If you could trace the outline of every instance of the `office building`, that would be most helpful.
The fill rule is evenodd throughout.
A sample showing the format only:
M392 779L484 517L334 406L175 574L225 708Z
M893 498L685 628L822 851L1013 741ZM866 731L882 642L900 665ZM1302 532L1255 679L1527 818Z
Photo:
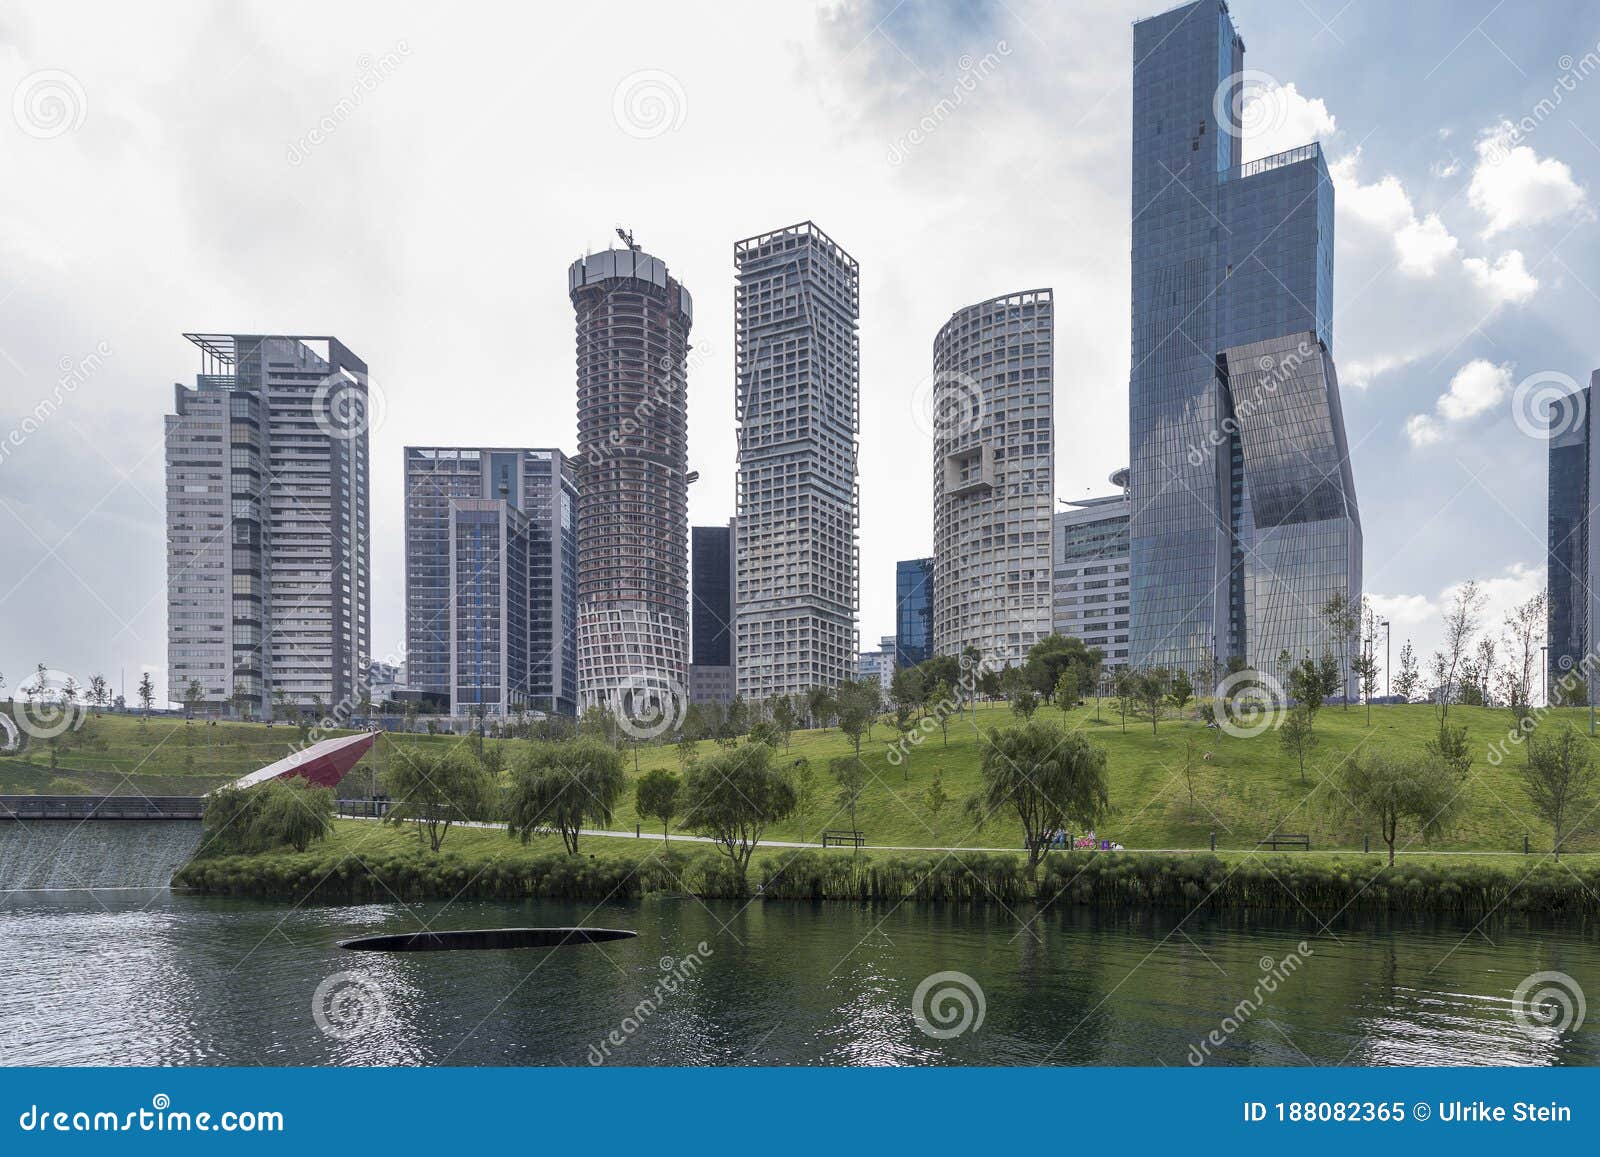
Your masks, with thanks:
M1080 640L1087 646L1102 652L1104 670L1127 666L1128 653L1130 570L1128 533L1130 506L1125 488L1115 495L1071 501L1053 516L1053 632ZM1118 470L1112 477L1113 484L1126 487L1127 470Z
M1594 640L1592 624L1599 620L1590 576L1595 572L1595 551L1600 545L1594 524L1596 495L1600 497L1599 462L1593 451L1591 400L1600 375L1595 370L1589 387L1556 400L1549 405L1547 600L1548 669L1545 676L1547 692L1552 700L1564 675L1584 679L1592 687L1591 669Z
M628 237L628 247L594 254L571 263L568 288L576 317L579 491L577 518L582 530L578 546L578 677L581 703L629 713L636 691L656 703L688 693L687 359L693 300L662 261L638 249Z
M1358 602L1361 594L1361 528L1332 353L1334 191L1320 147L1315 142L1244 164L1237 104L1243 94L1244 47L1223 0L1202 0L1135 23L1132 128L1132 334L1130 394L1131 514L1130 661L1207 675L1235 656L1280 679L1279 654L1299 658L1339 650L1317 612L1333 594Z
M406 638L408 690L425 693L437 710L457 715L574 714L577 700L576 486L571 462L557 449L407 447L405 453Z
M201 353L195 387L175 386L175 412L165 418L169 700L183 703L198 686L197 711L264 718L270 709L349 711L360 701L370 655L369 483L367 366L332 336L185 334Z
M915 666L933 657L933 558L926 558L898 561L896 569L896 667Z
M735 358L738 432L735 667L739 692L748 702L840 684L855 672L857 644L859 506L856 441L859 431L859 271L856 261L809 220L736 243Z
M995 669L1023 663L1031 646L1051 633L1051 520L1053 508L1053 295L1049 289L1035 289L993 298L957 311L938 332L933 346L934 644L938 654L956 655L972 647Z
M879 650L873 651L863 651L858 655L857 666L857 679L864 681L872 680L878 683L886 698L895 672L896 636L880 636Z
M733 662L734 638L734 611L733 596L736 580L734 562L735 520L724 526L696 526L691 529L691 647L689 674L690 702L728 704L737 692Z

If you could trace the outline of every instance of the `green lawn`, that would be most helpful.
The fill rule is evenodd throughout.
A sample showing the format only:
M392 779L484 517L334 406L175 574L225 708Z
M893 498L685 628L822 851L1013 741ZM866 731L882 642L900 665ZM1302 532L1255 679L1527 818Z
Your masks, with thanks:
M1323 780L1349 753L1364 745L1418 754L1437 725L1430 706L1374 707L1370 729L1364 708L1325 707L1315 719L1319 743L1308 765L1305 785L1273 732L1245 740L1208 728L1196 719L1164 719L1154 735L1149 721L1128 720L1126 733L1107 703L1097 715L1091 703L1066 718L1047 705L1035 719L1081 730L1107 749L1112 814L1098 832L1133 849L1204 848L1215 830L1219 850L1246 848L1273 830L1309 834L1315 849L1360 849L1363 827L1341 815L1337 793ZM58 744L56 769L41 743L18 757L0 757L0 793L132 790L180 795L204 790L281 757L300 736L292 726L185 723L181 720L96 717ZM873 845L1018 847L1020 830L1003 816L975 830L960 804L978 786L980 746L969 718L950 721L947 746L936 727L896 766L890 747L900 739L891 726L880 724L862 745L862 756L874 774L859 807L858 824ZM1488 763L1490 743L1504 737L1511 720L1506 711L1455 707L1451 719L1468 726L1474 752L1464 812L1454 832L1429 850L1520 852L1525 833L1536 851L1548 850L1552 833L1531 814L1517 771L1524 756L1516 748L1500 768ZM827 763L852 751L846 736L831 730L796 732L788 749L777 753L780 765L805 756L817 770L818 801L805 820L805 838L814 841L822 826L846 827L849 819L837 809ZM365 794L369 776L402 747L465 742L450 736L388 735L345 782L350 794ZM648 745L627 753L629 773L661 766L678 769L680 757L673 746ZM950 800L935 828L922 796L935 770L940 770ZM998 704L978 707L977 724L981 730L1014 722L1008 707ZM1587 711L1562 709L1546 718L1545 728L1571 721L1587 734ZM630 831L636 821L630 792L611 826ZM799 840L799 818L772 827L769 839ZM1187 743L1193 743L1194 801L1190 801L1183 768ZM1590 834L1569 845L1573 851L1600 851L1600 839ZM512 760L517 743L506 742Z

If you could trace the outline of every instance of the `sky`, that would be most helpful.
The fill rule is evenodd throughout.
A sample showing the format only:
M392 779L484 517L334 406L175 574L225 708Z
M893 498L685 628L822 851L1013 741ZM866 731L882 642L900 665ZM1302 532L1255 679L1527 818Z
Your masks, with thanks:
M1057 494L1100 495L1127 458L1131 23L1154 4L1028 2L512 5L384 3L163 4L160 18L134 5L24 0L0 11L0 238L0 673L13 693L36 665L133 689L144 670L165 686L165 568L162 419L199 365L184 331L333 333L368 363L383 415L372 432L373 653L393 654L403 642L402 448L409 444L575 446L573 317L565 269L626 226L695 296L690 383L691 523L720 524L734 511L733 242L811 218L861 263L861 641L894 632L894 562L931 553L931 457L925 404L933 335L955 309L997 295L1046 285L1056 291ZM1236 0L1231 10L1248 49L1247 159L1319 138L1337 185L1334 347L1365 534L1365 591L1423 657L1438 644L1440 611L1463 581L1484 583L1490 623L1544 586L1546 444L1538 422L1542 398L1576 387L1599 362L1600 6L1547 3Z

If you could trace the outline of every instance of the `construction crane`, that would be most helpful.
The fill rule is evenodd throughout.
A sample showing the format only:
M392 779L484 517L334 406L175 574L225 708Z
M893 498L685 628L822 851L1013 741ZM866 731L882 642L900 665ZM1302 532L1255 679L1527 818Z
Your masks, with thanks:
M632 232L625 230L619 226L615 231L617 235L625 244L629 250L636 252L640 251L640 247L635 242Z

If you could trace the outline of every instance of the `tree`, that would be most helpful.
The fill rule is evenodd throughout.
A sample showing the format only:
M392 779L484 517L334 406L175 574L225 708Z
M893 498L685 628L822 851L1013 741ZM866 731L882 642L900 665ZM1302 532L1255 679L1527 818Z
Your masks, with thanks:
M392 800L384 822L397 826L414 822L420 842L426 834L431 850L437 854L453 823L493 818L496 801L496 782L481 762L467 747L453 746L449 748L405 745L396 747L384 776L385 788Z
M1029 687L1019 685L1011 697L1011 709L1014 715L1025 721L1030 720L1039 706L1039 696Z
M829 769L837 785L836 804L849 813L851 832L857 831L857 810L861 796L870 777L867 767L861 760L848 757L838 757L830 760Z
M1319 742L1314 732L1311 721L1312 713L1302 704L1289 711L1278 731L1279 740L1284 750L1297 762L1301 784L1305 783L1305 766L1306 758Z
M250 721L253 700L247 685L244 680L236 680L233 691L232 702L242 721Z
M1056 704L1063 717L1063 726L1065 727L1071 711L1076 705L1079 697L1079 672L1075 669L1069 668L1062 671L1054 689Z
M805 843L805 831L807 819L811 808L815 801L816 782L816 771L807 758L803 756L793 761L789 770L789 778L795 794L796 811L799 820L800 842Z
M796 806L795 790L788 779L770 766L770 748L760 744L750 744L734 751L722 752L692 765L684 777L683 825L711 838L721 852L729 857L742 884L746 882L749 862L766 827L792 815Z
M33 683L23 688L24 692L27 696L30 703L36 702L43 704L49 693L50 682L49 669L44 663L40 662L36 666L35 674Z
M1535 810L1554 830L1554 856L1558 860L1563 845L1575 829L1582 828L1600 805L1600 786L1589 742L1567 723L1556 735L1547 739L1536 735L1531 738L1529 760L1523 773L1524 789Z
M1288 667L1288 691L1291 698L1304 710L1307 727L1314 727L1314 720L1325 699L1325 684L1321 667L1307 656L1298 663ZM1285 656L1280 656L1281 663Z
M1075 637L1052 634L1031 645L1022 673L1027 684L1041 697L1053 694L1064 672L1070 670L1077 674L1080 687L1087 684L1090 674L1103 660L1103 652L1087 647L1082 640Z
M999 811L1014 810L1022 826L1027 843L1029 880L1037 880L1037 866L1050 835L1073 826L1091 828L1108 809L1105 751L1078 732L1061 733L1043 724L1030 722L1025 725L990 731L981 762L982 788L967 801L967 810L980 826Z
M827 687L819 686L810 689L806 694L806 708L811 726L825 731L833 713L835 704L831 691Z
M1443 649L1435 655L1433 667L1438 699L1437 706L1441 724L1447 719L1449 707L1455 694L1462 663L1469 657L1472 643L1481 627L1481 613L1486 596L1476 581L1469 581L1458 587L1450 607L1444 613L1444 628Z
M1167 668L1155 667L1136 672L1132 680L1133 697L1141 714L1150 719L1153 734L1157 734L1171 676Z
M698 743L685 732L677 741L675 746L680 762L680 771L686 769L688 765L696 756Z
M854 746L855 755L859 760L862 740L869 732L880 702L881 688L877 680L847 680L840 683L837 691L836 708L840 729L851 739Z
M509 833L528 843L534 833L560 832L568 854L577 854L580 830L586 826L604 826L610 824L626 782L622 756L608 744L592 737L561 742L532 744L523 751L515 766L506 806Z
M939 838L939 815L947 805L950 799L942 784L942 768L936 768L932 778L923 793L923 801L930 814L932 822L932 829L935 840Z
M775 695L769 701L770 720L781 736L784 748L787 752L790 746L791 734L797 725L798 721L794 700L789 695Z
M934 715L940 726L941 730L943 745L948 747L948 727L950 712L950 704L955 700L955 693L948 683L941 681L933 687L932 698L935 704Z
M90 678L87 697L90 704L103 711L110 701L110 691L108 682L103 674L96 672ZM0 680L2 686L4 680Z
M1404 824L1422 838L1429 839L1448 831L1460 806L1460 785L1449 771L1434 760L1396 757L1368 749L1345 760L1340 773L1342 797L1352 812L1377 827L1388 849L1388 866L1394 866L1397 839Z
M155 695L154 687L149 671L143 673L137 689L137 695L141 703L144 715L148 716L151 710Z
M1546 635L1548 602L1545 592L1538 592L1526 602L1512 609L1505 617L1506 634L1505 639L1506 661L1500 672L1498 683L1499 694L1513 720L1517 734L1527 735L1534 725L1532 697ZM1525 754L1531 762L1532 753L1530 748Z
M1436 737L1425 742L1425 750L1447 770L1464 780L1469 771L1472 758L1472 751L1465 726L1454 726L1441 722Z
M1121 722L1122 733L1127 734L1127 719L1136 706L1136 695L1137 683L1135 674L1130 667L1118 668L1114 676L1113 691Z
M657 768L644 774L637 782L635 791L636 809L639 815L660 820L663 825L663 845L670 851L670 844L668 838L670 822L677 813L682 782L678 776L665 769Z
M1176 711L1181 714L1193 697L1194 687L1189 675L1181 668L1172 673L1167 697Z
M920 667L912 667L898 668L892 676L889 691L890 699L901 709L910 711L924 706L929 696L929 690L932 685L927 682Z
M1351 661L1354 672L1358 681L1358 689L1364 700L1367 710L1367 726L1371 726L1371 716L1372 700L1376 693L1380 671L1380 665L1372 649L1365 649Z
M1185 753L1183 769L1190 806L1193 807L1196 799L1194 777L1194 741L1192 737L1185 737Z
M1343 700L1343 706L1347 711L1349 706L1349 657L1352 639L1356 638L1360 625L1360 605L1342 592L1333 592L1319 609L1319 616L1336 643L1337 687ZM1330 690L1326 698L1333 694Z
M323 839L332 829L334 802L332 790L297 777L274 779L247 789L220 787L205 797L203 816L206 849L212 851L256 852L287 845L303 853L313 841Z
M1418 662L1411 642L1407 640L1401 649L1398 669L1392 679L1393 690L1405 702L1411 702L1419 687L1421 676Z

